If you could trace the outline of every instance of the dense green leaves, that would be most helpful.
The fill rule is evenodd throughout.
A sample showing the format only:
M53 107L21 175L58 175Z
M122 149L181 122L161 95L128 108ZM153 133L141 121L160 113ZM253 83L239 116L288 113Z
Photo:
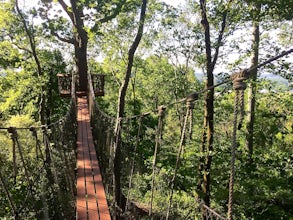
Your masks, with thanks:
M177 8L158 1L149 1L144 36L136 54L126 97L125 117L147 113L142 119L138 116L131 119L123 120L122 135L122 163L123 167L122 190L125 196L129 193L129 200L138 206L148 211L151 196L152 166L158 131L158 123L157 108L162 105L167 106L163 121L163 127L156 165L153 210L155 217L162 218L166 215L170 194L170 186L174 173L183 122L186 111L186 102L178 102L193 91L202 91L204 83L196 79L194 72L206 79L204 34L201 22L200 5L195 1L188 1L190 5ZM41 94L45 100L46 117L50 123L64 114L67 101L60 98L58 93L56 73L70 73L74 68L73 49L61 41L58 44L52 35L70 41L76 32L69 17L56 7L58 1L43 1L34 10L22 10L29 28L34 35L36 51L42 67L42 75L38 74L27 34L12 4L1 4L0 31L0 125L21 127L38 124ZM292 95L287 84L292 81L292 54L259 70L261 76L271 73L288 79L285 84L273 83L268 80L257 80L256 106L254 143L255 149L251 161L245 142L245 126L238 131L236 167L234 213L235 219L293 219L292 203L293 159L293 110ZM207 14L211 29L211 44L213 57L218 46L223 46L215 70L215 77L220 80L229 77L227 72L249 66L248 60L251 54L250 26L252 20L258 20L261 28L260 49L260 63L274 55L280 53L292 44L292 25L289 21L292 17L292 2L263 0L259 1L231 1L207 1ZM192 139L186 139L174 186L173 207L170 215L175 219L193 219L199 217L197 183L202 174L197 171L200 158L213 157L211 168L211 206L224 216L227 211L228 188L234 97L233 87L229 84L216 88L215 93L214 125L215 124L213 151L201 151L204 96L200 95L193 112L193 130ZM84 9L84 28L89 38L88 52L89 72L106 74L105 97L98 99L99 106L110 115L115 116L117 112L118 91L127 65L128 50L134 37L137 26L139 1L109 1L79 0L77 6ZM12 170L11 141L6 134L0 133L1 148L0 153L1 172L8 174ZM0 217L10 216L10 208L0 187ZM18 201L22 200L28 183L19 181L12 196ZM39 165L31 148L34 144L27 141L26 158L32 161L29 168ZM223 41L217 42L222 19L228 7L227 28L223 31ZM133 160L134 164L133 182L130 190L128 187ZM256 14L252 3L261 3L261 12ZM30 202L28 206L42 206L40 198L37 203ZM51 211L52 216L58 217L57 209ZM55 187L48 189L48 194L54 193ZM53 205L54 195L50 196L50 204ZM70 15L72 11L70 4L67 9ZM34 218L27 212L25 218ZM42 183L49 184L44 176ZM42 191L41 186L35 190Z

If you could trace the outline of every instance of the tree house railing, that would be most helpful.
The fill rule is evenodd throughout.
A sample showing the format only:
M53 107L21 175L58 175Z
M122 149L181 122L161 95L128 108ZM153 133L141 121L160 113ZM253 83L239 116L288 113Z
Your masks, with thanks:
M72 80L72 75L68 74L57 74L58 80L58 89L61 96L62 97L66 98L70 98L71 96L72 84L71 86Z
M70 98L72 94L71 95L72 87L72 75L70 74L57 74L58 80L58 87L60 95L65 98ZM95 96L104 96L104 81L105 75L101 74L91 74L91 80ZM77 86L78 84L78 76L76 80ZM78 88L78 86L74 87L77 88Z
M92 84L95 96L104 96L104 87L105 79L105 75L101 74L91 74Z

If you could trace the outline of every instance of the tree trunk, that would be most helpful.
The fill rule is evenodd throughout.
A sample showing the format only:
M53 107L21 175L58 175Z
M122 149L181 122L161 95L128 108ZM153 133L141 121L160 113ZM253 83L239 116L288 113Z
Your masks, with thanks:
M249 152L249 157L250 163L252 162L254 138L254 129L255 117L256 91L257 69L250 73L252 74L251 81L248 86L248 95L247 116L247 124L246 129L247 127L246 136L246 146ZM259 24L258 20L253 22L252 35L252 48L251 65L252 67L258 65L259 49L260 34L259 29ZM260 12L260 6L257 6L256 10Z
M43 72L41 65L36 49L36 45L33 29L31 31L26 21L24 16L21 11L19 7L18 0L16 0L15 3L16 8L17 12L20 17L22 22L29 41L29 44L31 49L31 53L37 66L37 77L41 77L44 75ZM45 91L45 87L43 84L41 87L41 91L40 93L38 102L39 106L39 119L41 123L42 124L46 124L46 110L45 112L46 104L46 99L44 91Z
M206 205L210 207L210 192L211 172L210 174L211 169L212 157L209 153L213 151L213 143L214 125L213 121L214 115L213 113L214 109L214 90L212 89L208 91L205 97L204 118L204 128L202 138L201 150L205 155L200 158L199 170L200 178L198 185L198 189L203 200ZM206 88L213 86L213 73L207 74L207 79L205 87Z
M75 59L77 70L77 74L79 77L79 81L78 90L81 91L87 91L88 82L87 77L88 70L87 59L87 37L87 36L80 39L78 39L80 37L78 36L75 37L79 40L79 42L76 41L74 45L75 49Z
M214 127L213 123L214 113L214 89L210 89L206 94L205 98L204 115L205 113L204 120L201 151L206 155L200 158L199 171L200 179L198 183L198 189L206 205L210 207L210 176L212 157L209 152L213 151L213 139ZM210 32L210 28L206 13L206 4L205 0L201 0L200 3L201 7L202 19L202 24L204 28L205 36L206 59L206 63L207 79L205 86L206 89L214 85L213 66L212 62L211 49Z
M71 0L71 3L73 15L73 25L74 31L73 29L74 37L74 44L75 60L77 69L77 73L79 77L79 81L78 90L81 91L87 91L88 80L87 79L88 68L87 59L87 52L88 36L86 30L85 31L84 27L83 16L84 18L82 3L78 5L76 0Z
M115 219L121 219L116 210L117 205L123 212L126 207L122 207L121 184L121 147L122 143L121 136L121 119L124 115L125 105L126 94L130 78L133 65L134 57L135 52L139 44L142 37L146 10L147 0L142 0L142 3L140 17L138 30L135 38L128 52L128 63L125 76L119 91L118 105L118 109L115 130L115 136L116 138L114 143L113 168L114 169L113 176L114 193L115 205Z
M205 89L208 90L205 96L204 117L203 133L202 137L201 150L204 155L200 158L199 163L199 179L197 188L199 196L203 199L204 203L208 206L210 206L210 197L211 191L210 187L211 183L211 173L212 157L211 152L213 152L214 124L214 89L208 89L214 86L214 77L213 72L218 59L219 51L220 47L221 47L224 34L227 23L227 17L232 0L229 0L226 4L226 9L222 15L222 20L217 39L213 58L212 55L211 39L210 30L210 25L207 16L206 0L200 0L201 15L202 19L201 22L204 29L205 48L206 62L206 66L207 80L205 85ZM206 217L202 215L203 219Z

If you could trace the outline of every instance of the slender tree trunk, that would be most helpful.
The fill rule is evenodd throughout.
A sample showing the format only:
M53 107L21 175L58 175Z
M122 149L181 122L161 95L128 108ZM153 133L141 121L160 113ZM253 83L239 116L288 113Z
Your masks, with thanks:
M21 11L19 7L18 0L15 1L16 10L21 19L22 22L29 41L29 44L31 49L31 53L35 62L35 63L37 66L37 73L36 77L41 77L44 75L43 72L41 65L36 49L36 44L34 35L33 30L34 29L30 30L24 16ZM46 124L46 110L45 112L46 104L46 99L44 91L45 91L45 87L43 84L41 87L41 91L40 93L38 103L39 101L39 119L41 123L42 124Z
M42 74L42 70L40 62L38 58L38 56L36 50L35 38L34 37L33 31L30 30L26 21L19 7L18 0L16 0L15 3L17 12L20 17L24 27L26 34L27 34L31 49L31 53L32 53L34 59L37 66L37 72L40 77Z
M256 91L257 69L256 69L250 74L252 74L251 81L248 86L248 96L247 115L247 119L246 142L246 146L249 152L249 154L250 164L252 161L253 152L254 138L254 129L255 117ZM251 66L255 66L258 65L259 49L260 35L259 28L259 24L258 20L253 22L252 35L252 51L251 62ZM257 11L260 11L260 6L257 6Z
M206 155L200 158L199 173L201 178L198 183L198 189L201 193L201 196L207 206L210 206L210 180L211 180L210 176L212 157L209 152L213 151L213 140L214 126L213 121L214 115L213 110L214 112L214 90L212 89L207 92L205 98L204 115L204 120L202 140L201 151ZM204 29L205 35L206 60L207 81L204 88L210 87L214 85L214 81L212 59L211 52L210 29L209 23L207 18L206 9L206 4L205 0L201 0L200 3L201 7L202 19L202 24Z
M213 150L214 123L213 120L214 120L214 116L213 112L214 108L214 91L213 89L208 92L207 93L205 97L204 118L204 128L202 138L201 151L205 154L204 156L200 158L199 172L201 177L198 184L198 188L201 192L202 195L201 195L204 201L207 206L210 206L210 195L211 169L212 157L210 154ZM213 75L211 72L208 76L206 83L206 88L213 86Z
M125 76L119 91L118 105L117 120L116 119L115 134L116 138L114 144L113 167L114 171L113 180L114 189L115 209L115 219L121 219L116 210L116 205L123 211L125 207L122 207L121 184L121 147L122 143L121 136L121 119L124 115L125 105L126 94L130 78L133 65L134 57L135 52L139 44L143 34L143 30L147 3L147 0L142 0L142 3L140 17L138 30L135 38L128 52L128 63Z
M211 173L212 157L211 153L215 149L213 148L214 130L214 89L209 89L205 95L204 118L203 133L202 137L201 150L204 155L200 158L199 163L199 167L198 169L200 178L197 186L199 195L207 206L210 206L210 197L211 191L210 187L211 183ZM205 89L211 88L214 84L214 77L213 72L218 59L219 52L222 42L224 34L225 29L227 24L227 17L230 5L232 0L227 1L227 6L222 16L222 20L219 31L213 57L212 55L212 51L210 29L210 25L207 16L206 0L200 0L201 15L202 19L201 22L204 29L205 48L206 62L206 66L207 80L205 85Z
M249 157L247 169L248 175L254 174L253 169L253 159L254 137L254 131L255 117L256 95L256 91L257 69L250 73L252 74L250 81L247 88L248 95L247 106L247 113L246 136L246 149L247 147ZM258 65L259 49L260 36L259 27L259 22L257 21L253 21L252 32L252 47L251 62L251 66L255 66ZM253 196L254 190L255 192L254 186L250 185L247 190L248 194L248 195ZM260 6L259 8L255 10L260 10ZM251 219L252 217L252 213L250 217Z

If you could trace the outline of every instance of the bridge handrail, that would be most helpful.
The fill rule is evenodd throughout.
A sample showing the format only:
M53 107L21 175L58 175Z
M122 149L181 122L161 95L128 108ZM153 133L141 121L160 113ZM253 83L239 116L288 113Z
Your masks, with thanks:
M43 179L44 178L48 179L48 187L51 187L58 201L62 201L61 195L65 193L68 198L74 198L74 181L75 155L74 151L75 147L74 133L76 129L74 129L76 121L76 115L75 104L72 98L71 104L66 113L61 119L48 125L33 126L27 127L10 127L0 128L0 130L6 130L10 135L12 145L13 157L13 170L22 170L19 173L24 172L24 176L18 175L18 171L8 175L2 170L0 170L0 190L4 189L6 197L10 204L11 214L15 219L19 218L27 212L34 209L28 205L32 199L35 199L34 190L36 189L41 190L42 185L47 184ZM17 176L19 180L24 177L23 181L27 181L27 186L23 189L25 194L22 201L15 200L11 195L11 193L15 186L8 185L9 183L14 177L15 181ZM36 159L33 154L27 155L28 152L23 150L23 144L28 142L21 141L25 133L25 139L32 138L32 146L36 145L32 148L28 148L32 151L35 151ZM61 175L66 185L66 189L61 189L59 186ZM45 206L46 207L39 207L44 211L44 215L48 214L48 209L53 208ZM69 207L64 203L59 211L62 215L63 211ZM66 213L70 213L74 214L72 207ZM56 168L61 166L65 169L58 170L58 175ZM52 187L49 183L51 183L59 187ZM43 202L47 199L43 195L42 200ZM34 161L36 163L35 167L31 166ZM16 154L20 159L16 160ZM37 212L40 213L41 211L33 210ZM29 159L31 163L27 163ZM18 133L18 130L23 131ZM32 133L29 136L28 132Z
M215 217L216 219L225 220L227 219L223 217L215 211L208 206L202 203L201 205L200 203L200 207L203 209L203 213L207 219L212 219L212 217Z
M93 86L91 74L88 74L88 93L89 103L90 119L94 113L94 112L98 112L98 114L102 116L105 119L107 119L107 121L111 121L114 125L115 118L102 111L98 106L96 102L96 98L95 93Z

